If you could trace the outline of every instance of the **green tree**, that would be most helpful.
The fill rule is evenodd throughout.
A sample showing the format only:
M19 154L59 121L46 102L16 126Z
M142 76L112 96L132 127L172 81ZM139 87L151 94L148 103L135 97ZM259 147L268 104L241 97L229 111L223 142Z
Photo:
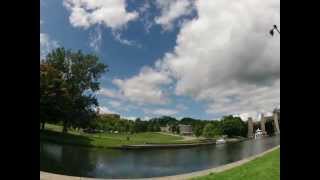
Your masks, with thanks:
M194 135L197 137L201 136L202 135L204 126L200 125L201 124L196 124L193 128Z
M147 127L147 131L152 132L154 131L153 128L154 130L153 125L152 123L148 123Z
M232 115L223 117L220 123L223 134L230 136L230 137L235 136L241 136L245 137L246 135L247 130L245 122L242 121L241 118L237 117L233 117Z
M212 123L208 123L204 126L203 131L203 136L208 138L212 138L217 136L222 135L222 131L217 124Z
M46 121L47 122L54 123L58 123L61 118L63 118L63 111L64 107L63 107L67 99L68 94L67 91L65 82L63 81L61 73L56 69L52 66L49 65L42 62L40 65L40 119L41 129L44 129Z
M96 98L92 95L95 91L99 90L99 84L98 80L101 76L106 70L107 66L104 64L99 62L99 58L95 55L91 54L85 54L80 51L74 52L70 50L66 50L63 48L57 48L47 55L44 63L52 67L58 71L64 83L67 96L64 98L64 102L60 104L63 109L61 109L60 113L63 114L62 122L63 126L63 132L67 132L69 127L83 127L87 126L89 121L95 118L95 109L98 105Z

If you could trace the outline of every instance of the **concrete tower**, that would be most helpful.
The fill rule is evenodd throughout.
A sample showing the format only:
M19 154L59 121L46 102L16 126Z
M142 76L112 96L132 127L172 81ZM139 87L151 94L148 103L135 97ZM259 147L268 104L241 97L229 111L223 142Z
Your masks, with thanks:
M266 118L265 120L264 113L261 113L260 128L261 126L262 134L265 135L267 134L265 128Z
M253 134L253 121L251 117L249 117L248 120L248 133L247 137L249 138L253 138L254 137Z
M275 134L280 134L279 121L280 112L276 109L273 111L274 126L275 128L274 127L275 131Z

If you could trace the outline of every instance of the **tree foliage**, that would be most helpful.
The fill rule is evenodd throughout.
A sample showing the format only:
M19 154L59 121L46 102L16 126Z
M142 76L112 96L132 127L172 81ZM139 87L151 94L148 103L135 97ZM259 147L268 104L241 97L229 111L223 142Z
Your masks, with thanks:
M203 131L203 136L207 138L212 138L222 135L222 130L220 128L218 123L208 123L204 126Z
M245 137L247 132L247 130L245 122L242 121L240 117L233 117L231 114L230 116L226 116L221 120L220 125L223 132L223 134L230 136L230 137L235 136L241 136Z
M47 55L46 60L41 61L40 70L40 121L42 122L54 120L57 121L62 121L63 127L63 132L67 132L68 128L72 127L75 128L83 128L88 126L89 122L95 118L96 114L95 108L96 109L98 105L97 98L92 94L99 89L99 84L98 80L106 70L107 66L104 64L99 62L99 58L95 55L91 54L85 54L80 51L75 52L61 48L57 48Z

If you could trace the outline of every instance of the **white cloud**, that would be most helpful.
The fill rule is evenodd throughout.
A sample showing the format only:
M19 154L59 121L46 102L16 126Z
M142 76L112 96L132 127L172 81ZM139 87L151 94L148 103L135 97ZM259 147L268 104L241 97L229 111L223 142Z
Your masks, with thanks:
M126 95L125 96L136 101L143 99L147 102L157 102L164 98L162 86L175 81L175 91L176 95L189 96L196 100L206 102L208 105L206 112L209 114L233 114L254 113L262 111L271 111L274 107L280 103L280 37L271 37L268 32L272 25L280 23L280 0L260 1L249 0L237 1L214 0L216 1L195 1L195 6L198 13L198 17L183 24L177 39L177 44L172 52L166 53L164 57L156 62L154 68L148 68L147 72L141 71L138 75L126 80L119 80L117 84ZM162 77L161 80L149 78L154 74L157 77Z
M126 9L126 0L64 0L63 4L70 12L69 21L74 27L78 27L87 28L93 25L100 24L104 25L114 30L120 29L124 27L127 23L136 19L137 19L138 15L137 11L129 12Z
M113 36L114 36L115 40L124 45L131 46L141 47L142 46L134 41L129 40L122 38L120 33L118 32L112 32Z
M144 4L139 8L139 13L140 17L139 19L143 24L144 28L147 33L149 33L151 28L154 24L152 17L151 19L151 14L149 10L151 8L151 4L149 0L145 0Z
M151 117L147 116L143 116L145 117L139 118L143 121L147 121L151 119Z
M278 0L259 2L250 0L238 1L229 1L218 0L214 1L196 1L196 5L198 12L198 18L192 20L184 24L178 36L176 46L174 52L166 54L162 61L158 62L162 64L162 68L169 69L177 80L176 89L176 95L189 95L195 99L204 101L209 104L207 111L210 114L220 113L227 114L239 114L254 111L270 110L276 106L280 101L280 41L279 37L273 37L269 36L268 31L272 25L280 22L279 8L280 4Z
M99 113L102 114L119 114L111 110L107 107L105 106L101 106L97 107L99 108Z
M161 15L157 17L155 17L155 23L161 25L164 30L168 30L172 29L174 21L181 17L190 14L192 11L194 6L193 5L193 0L156 0L156 5L161 11Z
M102 31L100 26L97 26L95 29L95 31L90 33L89 38L90 44L89 42L90 47L92 47L97 53L100 49L100 48L102 41Z
M40 58L44 58L50 51L58 47L59 45L57 41L51 39L48 34L42 33L40 33Z
M232 116L236 117L240 117L243 121L247 121L249 119L247 118L251 118L255 121L257 121L258 117L259 114L256 112L249 112L251 113L248 112L246 113L239 114L235 115Z
M160 116L170 116L178 113L179 111L174 109L170 109L161 108L157 109L144 109L144 111L146 114Z
M225 114L238 114L249 113L254 119L257 115L255 114L258 112L263 112L272 111L280 101L280 81L275 81L272 85L268 86L259 86L237 83L236 83L232 89L227 86L221 85L214 88L210 88L205 92L200 92L199 98L208 101L209 105L206 113L213 114L218 112Z
M102 88L97 92L97 94L102 95L106 97L114 98L118 99L122 99L122 95L117 91L112 89Z
M130 116L124 116L121 118L134 121L138 118L137 117L131 116Z
M141 70L139 74L131 78L123 80L121 79L114 79L113 82L120 90L122 96L126 99L130 101L134 102L138 104L164 104L168 102L167 94L161 88L161 86L171 83L171 79L164 73L156 71L153 69L146 67Z

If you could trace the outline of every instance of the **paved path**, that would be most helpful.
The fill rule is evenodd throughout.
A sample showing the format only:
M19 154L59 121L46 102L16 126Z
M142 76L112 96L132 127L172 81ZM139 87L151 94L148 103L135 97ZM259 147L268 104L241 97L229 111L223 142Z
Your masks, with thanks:
M275 147L257 155L252 156L248 158L218 167L200 171L192 172L193 173L182 174L178 175L161 177L147 178L139 179L142 180L185 180L196 177L209 175L210 173L215 172L221 172L241 165L264 155L267 153L279 148L280 148L280 145ZM50 173L40 171L40 180L101 180L103 179L91 178L77 177L67 176Z

